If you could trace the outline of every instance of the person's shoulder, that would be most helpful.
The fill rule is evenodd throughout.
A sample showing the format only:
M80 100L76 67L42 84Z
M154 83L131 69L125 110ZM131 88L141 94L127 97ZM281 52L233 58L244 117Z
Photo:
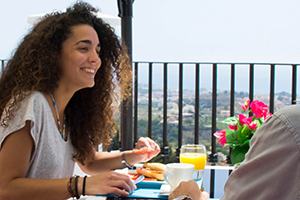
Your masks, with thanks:
M34 91L32 92L25 98L31 101L34 101L41 102L45 100L46 100L44 94L42 92L38 91Z
M38 91L34 91L29 95L33 98L44 98L44 94L42 92Z
M287 118L300 116L300 104L292 104L294 105L290 105L283 108L276 112L274 115L278 116L283 115L287 117Z
M273 116L275 120L279 120L277 123L281 122L285 124L284 126L287 127L293 127L293 130L300 130L300 125L299 121L300 115L300 104L295 104L293 105L287 106L283 108L276 112Z
M23 106L24 110L26 108L35 108L39 109L44 106L47 101L43 93L39 91L34 91L30 93L29 91L27 92L25 92L25 97L21 102L21 109Z

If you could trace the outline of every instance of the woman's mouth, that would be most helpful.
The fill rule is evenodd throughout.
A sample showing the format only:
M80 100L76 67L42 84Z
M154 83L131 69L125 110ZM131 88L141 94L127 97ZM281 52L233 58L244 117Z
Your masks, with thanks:
M87 68L82 69L86 72L90 73L95 74L95 69Z

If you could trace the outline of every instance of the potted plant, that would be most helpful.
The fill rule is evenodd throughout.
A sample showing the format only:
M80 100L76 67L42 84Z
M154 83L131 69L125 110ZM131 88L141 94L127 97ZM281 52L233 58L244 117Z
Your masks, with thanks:
M244 104L239 102L244 112L238 115L227 118L220 123L228 124L228 129L219 131L213 134L215 137L220 138L218 142L223 146L228 146L233 148L233 149L230 155L231 162L233 165L241 162L244 160L245 156L249 149L249 144L250 140L258 129L266 119L272 115L271 113L268 113L268 109L267 105L260 101L256 100L250 104L250 100L245 100Z

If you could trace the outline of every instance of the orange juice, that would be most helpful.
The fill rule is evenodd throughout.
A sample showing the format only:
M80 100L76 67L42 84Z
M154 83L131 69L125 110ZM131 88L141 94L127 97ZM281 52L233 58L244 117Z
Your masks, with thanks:
M194 170L204 170L204 169L206 162L206 154L204 153L181 153L180 156L180 162L183 163L193 164L195 166Z

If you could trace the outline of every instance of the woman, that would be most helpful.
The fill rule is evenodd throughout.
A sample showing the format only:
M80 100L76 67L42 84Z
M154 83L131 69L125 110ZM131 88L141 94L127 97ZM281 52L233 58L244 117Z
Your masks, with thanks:
M143 154L135 154L131 151L116 153L95 152L95 147L100 143L108 144L113 125L113 105L117 105L115 92L118 84L123 95L122 98L126 98L131 79L131 72L127 54L110 26L95 16L96 9L85 3L78 3L63 13L55 13L48 15L24 38L11 60L9 60L0 80L0 110L2 114L0 132L0 199L63 199L88 194L107 194L111 193L127 196L136 187L131 179L127 176L113 171L115 169L150 160L160 152L159 146L149 138L139 138L136 149L147 146L151 152ZM90 174L90 177L84 177L72 176L74 168L75 160L84 172Z

